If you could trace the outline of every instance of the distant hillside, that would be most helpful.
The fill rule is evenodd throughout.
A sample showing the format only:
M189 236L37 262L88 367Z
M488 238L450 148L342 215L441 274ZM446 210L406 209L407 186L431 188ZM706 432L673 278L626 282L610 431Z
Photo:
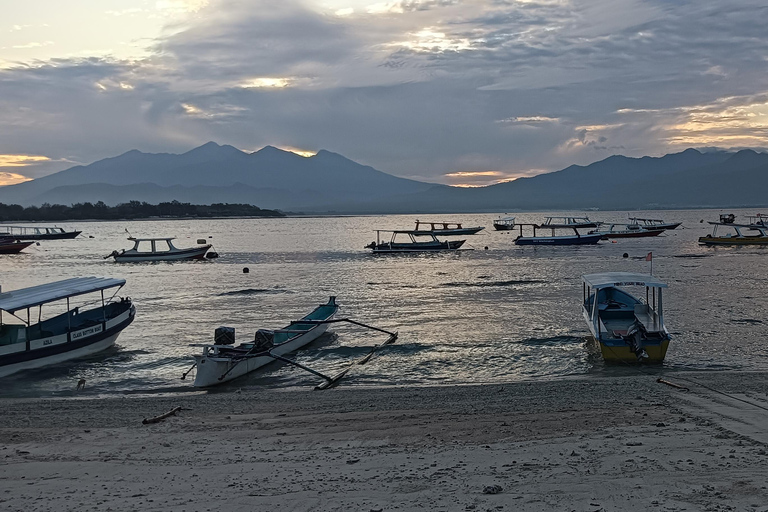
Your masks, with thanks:
M425 191L434 185L396 177L357 163L337 154L323 150L309 158L268 146L254 153L245 153L233 147L210 142L183 154L147 154L135 150L85 166L77 166L37 180L0 188L0 202L28 205L46 203L104 202L111 205L132 200L156 202L174 200L202 204L221 202L245 202L268 208L292 209L347 202L351 196L379 200L398 195Z
M309 158L268 146L254 153L245 153L231 146L222 146L211 142L183 154L146 154L135 150L85 166L79 166L33 181L0 188L0 202L26 205L65 204L102 201L110 205L136 200L157 203L175 200L196 204L244 203L286 211L353 213L407 213L579 209L587 208L626 209L716 207L760 207L768 205L768 154L747 150L736 152L702 152L692 149L659 157L630 158L616 155L586 166L573 165L559 171L481 188L462 188L426 183L395 177L325 150Z

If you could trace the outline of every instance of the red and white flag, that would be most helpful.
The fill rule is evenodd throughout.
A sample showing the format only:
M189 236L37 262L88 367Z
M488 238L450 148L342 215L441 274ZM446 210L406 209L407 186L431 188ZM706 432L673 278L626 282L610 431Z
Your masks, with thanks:
M646 257L645 260L646 261L652 261L653 257L652 256L652 252L649 252Z

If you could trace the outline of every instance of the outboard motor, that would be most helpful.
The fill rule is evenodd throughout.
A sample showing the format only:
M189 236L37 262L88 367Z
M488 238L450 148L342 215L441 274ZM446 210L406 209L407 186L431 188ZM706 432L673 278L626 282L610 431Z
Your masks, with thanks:
M261 352L269 350L274 346L274 332L270 330L262 329L258 329L255 334L254 339L254 352Z
M235 328L222 326L215 329L214 341L214 345L230 345L234 344L235 340Z
M375 241L363 247L366 248L371 249L375 249L377 245Z
M637 358L638 362L648 359L649 357L646 351L644 350L642 341L646 333L644 326L636 320L628 330L626 335L623 338Z

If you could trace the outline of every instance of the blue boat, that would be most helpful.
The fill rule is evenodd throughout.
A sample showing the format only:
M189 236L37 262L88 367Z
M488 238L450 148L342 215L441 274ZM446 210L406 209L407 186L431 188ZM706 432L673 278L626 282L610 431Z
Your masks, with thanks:
M0 378L23 370L37 368L96 353L113 345L119 334L134 320L135 308L129 298L115 300L116 294L126 281L122 279L94 277L81 277L0 293ZM101 305L87 309L72 307L71 298L95 292L101 292ZM43 320L43 305L65 300L66 312ZM117 287L111 298L105 300L104 291ZM33 316L30 312L34 308L38 309Z
M569 227L567 228L562 226L554 227L550 225L545 226L536 224L516 224L520 231L520 235L513 241L517 245L546 245L553 246L574 245L597 244L602 238L602 234L581 234L576 227ZM532 236L523 236L523 226L528 226L532 228ZM556 230L565 230L573 231L573 234L563 235L556 234ZM551 233L547 235L537 234L537 230L545 229Z

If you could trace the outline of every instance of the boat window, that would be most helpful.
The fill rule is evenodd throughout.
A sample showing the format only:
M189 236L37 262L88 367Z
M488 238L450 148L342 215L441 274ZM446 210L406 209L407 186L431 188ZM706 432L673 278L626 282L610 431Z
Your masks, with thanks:
M151 242L147 240L143 240L138 242L137 247L137 251L142 252L152 252L152 249Z
M155 252L166 252L170 251L170 248L167 240L158 240L156 241L155 242Z

